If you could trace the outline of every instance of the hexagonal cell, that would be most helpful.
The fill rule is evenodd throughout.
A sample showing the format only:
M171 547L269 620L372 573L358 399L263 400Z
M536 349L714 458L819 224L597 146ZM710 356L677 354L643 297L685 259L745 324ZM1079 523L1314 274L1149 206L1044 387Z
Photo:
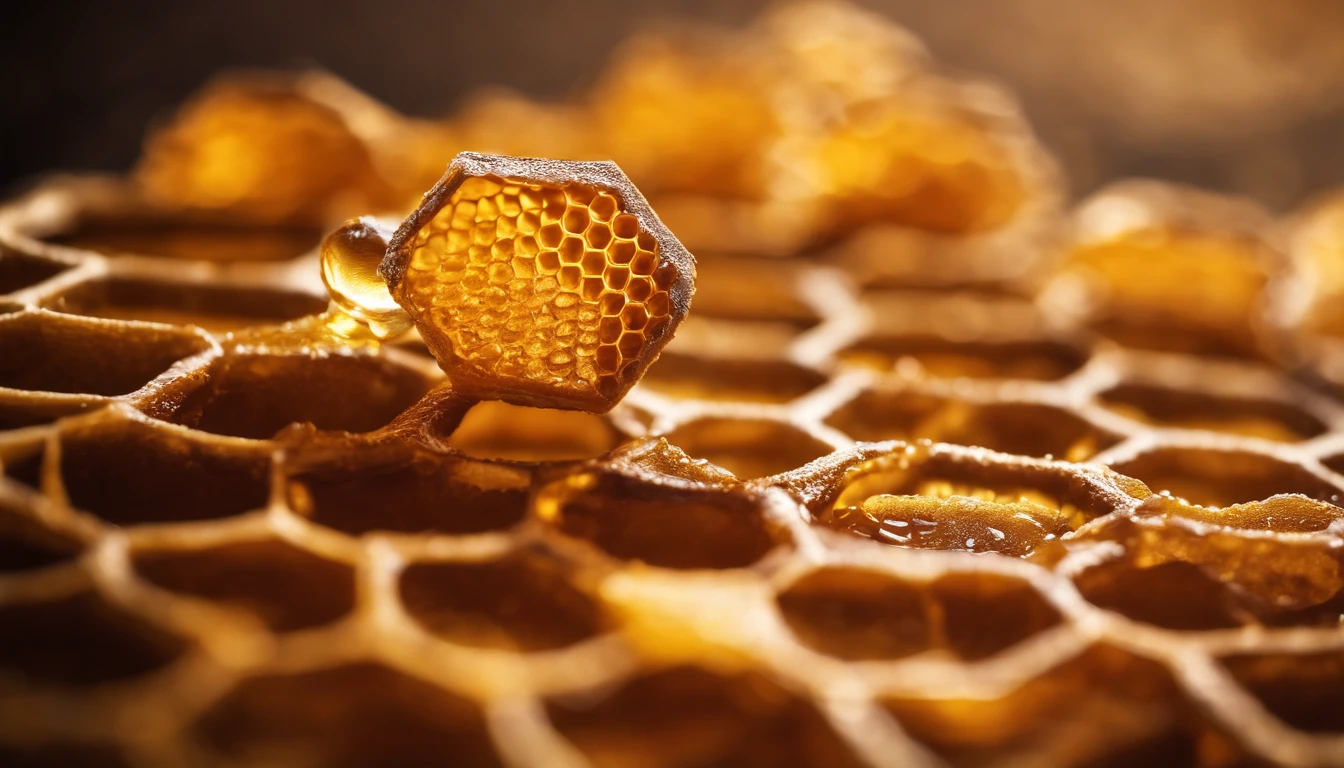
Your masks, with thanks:
M594 458L607 453L621 442L621 435L602 417L587 413L521 406L488 400L472 407L449 438L449 445L474 458L519 461L567 461Z
M695 311L697 317L727 320L776 322L786 324L800 332L816 325L821 321L815 310L800 298L798 289L799 281L806 278L799 264L771 257L733 256L710 253L697 256Z
M1175 630L1216 630L1252 625L1336 627L1344 610L1344 571L1339 554L1327 545L1312 540L1267 538L1225 529L1197 529L1164 517L1116 518L1089 532L1080 546L1100 539L1121 545L1112 558L1097 561L1073 577L1081 594L1093 604L1139 621Z
M518 523L526 514L530 476L514 468L436 456L406 447L394 446L352 453L347 446L329 457L301 458L290 471L287 486L289 504L296 512L322 525L358 536L373 531L464 534L506 529Z
M52 243L114 256L131 255L222 262L248 261L253 262L289 260L313 250L320 244L324 232L320 228L298 227L259 227L227 225L201 222L143 219L138 220L133 216L113 219L89 216L68 231L44 239Z
M1067 410L1048 405L1028 403L976 403L899 391L867 390L832 414L826 422L856 439L868 441L928 439L933 441L984 447L1008 453L1073 461L1082 461L1117 442L1117 438Z
M798 398L825 383L827 379L823 373L782 360L751 360L699 356L668 351L649 369L640 387L679 398L722 401L783 403Z
M820 524L897 546L991 552L1024 557L1045 542L1053 541L1087 521L1135 502L1131 494L1148 495L1139 483L1076 465L1036 462L1026 459L992 457L954 446L911 447L834 467L826 477L796 479L804 485L826 489L807 501Z
M1179 391L1162 387L1137 384L1123 384L1100 393L1097 398L1110 409L1137 421L1162 426L1223 432L1282 442L1292 442L1308 439L1324 433L1329 428L1312 414L1285 402L1216 396L1204 393Z
M27 571L67 562L80 553L83 547L77 540L49 529L30 517L8 507L6 501L0 500L0 573Z
M783 534L766 520L759 497L749 492L727 489L693 488L682 482L663 483L610 472L596 471L551 481L538 492L533 506L538 516L569 536L586 540L616 558L641 561L654 566L683 569L746 567L756 562L783 540Z
M0 608L0 667L5 673L37 681L73 685L95 685L145 674L166 665L186 648L181 641L127 614L92 592L81 594L50 603L8 605Z
M940 379L970 378L994 379L1058 380L1079 369L1088 359L1088 353L1082 349L1059 341L1043 341L961 342L930 336L893 336L871 335L839 351L839 359L883 371L897 370Z
M372 765L439 765L446 759L460 766L499 766L481 709L475 703L423 681L371 664L359 664L312 672L258 677L245 681L207 711L195 727L207 744L227 757L245 764L255 764L282 754L290 763L348 768Z
M176 325L195 325L214 332L228 332L251 326L282 323L326 311L328 298L302 292L261 286L246 287L196 283L181 283L124 277L107 277L82 283L44 301L43 306L57 312L109 319L146 321Z
M571 584L569 570L558 561L539 555L520 553L490 562L443 562L411 564L402 575L399 593L408 612L427 630L454 643L524 652L548 650L567 646L598 634L608 623L599 605L587 594Z
M348 565L328 560L280 541L225 544L203 550L140 550L133 554L133 567L141 577L165 589L220 603L247 611L278 632L309 628L334 621L350 611L354 603L354 573Z
M1236 679L1274 715L1292 727L1311 733L1344 733L1344 653L1334 651L1314 654L1249 654L1224 657L1220 661Z
M36 313L23 313L0 318L0 347L7 352L0 361L0 386L31 391L117 396L134 392L169 369L175 362L206 350L209 345L205 339L187 332L147 327L120 327L67 316Z
M854 568L829 568L810 573L778 595L777 600L782 616L798 639L815 650L846 660L895 659L928 650L932 647L930 620L925 593L921 586L872 571Z
M818 457L831 452L831 446L786 423L765 419L708 417L685 423L666 435L667 440L691 456L707 460L743 479L754 479L782 473L800 467Z
M433 383L419 372L374 354L288 354L240 354L223 357L212 364L203 383L180 400L164 406L167 412L153 415L192 428L223 435L266 440L293 423L311 423L319 429L366 433L385 426L428 392Z
M811 572L779 595L778 604L786 622L800 641L818 651L847 660L894 659L933 649L944 649L964 659L975 660L989 656L1060 622L1058 613L1027 583L991 573L951 574L931 583L909 582L880 573L856 568L836 567Z
M8 247L0 246L0 294L6 294L29 287L55 276L68 268L67 265L21 252Z
M991 656L1019 642L1060 623L1060 615L1031 584L1008 576L986 572L951 573L934 581L928 588L933 601L941 610L941 636L948 649L963 659L974 661Z
M1204 754L1239 756L1239 751L1227 737L1210 727L1184 699L1170 674L1160 664L1099 644L996 698L945 698L889 699L885 703L907 732L952 765L1000 765L1035 762L1046 765L1197 765Z
M1341 491L1303 468L1268 456L1241 451L1177 447L1159 447L1110 465L1115 471L1141 480L1156 492L1165 491L1196 504L1211 507L1224 507L1247 502L1263 500L1275 495L1296 493L1338 505Z
M71 504L117 525L213 519L234 515L265 507L268 496L270 457L267 448L243 449L236 446L222 447L213 442L135 422L106 422L73 428L61 436L60 472Z
M596 699L590 693L573 699L555 698L545 704L554 727L584 753L599 768L639 765L649 768L671 768L679 766L862 766L812 704L758 673L722 674L695 667L681 666L645 674Z

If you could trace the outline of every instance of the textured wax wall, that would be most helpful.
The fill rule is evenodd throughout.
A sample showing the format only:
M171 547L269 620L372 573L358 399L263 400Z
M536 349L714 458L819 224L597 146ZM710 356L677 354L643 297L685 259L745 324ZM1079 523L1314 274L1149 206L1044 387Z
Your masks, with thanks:
M235 0L229 3L29 3L11 11L0 37L0 69L8 76L0 106L0 185L50 168L123 169L134 160L145 125L178 103L215 71L234 66L323 66L403 111L424 115L443 114L479 85L504 84L538 97L560 98L592 81L612 47L633 30L670 21L743 24L765 6L764 0L625 0L478 2L310 0ZM1064 159L1078 193L1128 173L1154 175L1253 194L1280 208L1344 178L1344 4L1328 0L1131 0L1125 3L1077 0L867 0L862 3L912 28L947 65L996 78L1016 89L1045 140Z

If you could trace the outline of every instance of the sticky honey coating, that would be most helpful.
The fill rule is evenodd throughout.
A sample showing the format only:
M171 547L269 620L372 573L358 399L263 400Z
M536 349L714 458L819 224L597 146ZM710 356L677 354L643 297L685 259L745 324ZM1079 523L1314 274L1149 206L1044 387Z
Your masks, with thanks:
M429 347L460 391L489 399L512 399L550 407L608 408L635 382L665 340L675 317L671 289L679 279L678 266L663 258L659 241L612 191L584 182L554 183L491 175L466 177L436 212L401 245L406 265L392 293L411 315Z

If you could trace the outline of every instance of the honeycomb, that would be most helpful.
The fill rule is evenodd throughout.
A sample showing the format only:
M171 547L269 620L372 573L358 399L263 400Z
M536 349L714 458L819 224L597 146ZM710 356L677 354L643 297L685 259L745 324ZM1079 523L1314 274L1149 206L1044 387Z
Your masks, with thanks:
M52 176L0 207L0 762L12 765L913 766L1344 765L1344 367L1333 310L1344 240L1338 194L1277 218L1250 203L1154 181L1118 182L1064 213L1062 189L1010 100L939 72L909 35L845 5L806 2L773 9L750 29L615 59L607 77L633 90L590 93L562 107L480 100L442 122L405 119L325 75L218 80L153 138L131 176ZM617 157L695 258L694 307L670 338L691 268L642 203L594 176L550 178L495 168L419 200L461 149L566 156L566 146ZM771 94L766 111L700 143L697 106L680 125L640 122L712 78L738 41L749 65L713 93ZM380 265L396 295L433 320L384 337L332 334L335 307L384 309ZM504 314L497 292L516 290L558 313L538 352L526 343L543 316ZM498 378L544 365L555 383L547 391L488 389L476 366ZM893 151L864 183L845 158L873 141ZM671 171L639 163L638 147L673 147L690 158ZM852 117L822 126L806 119L819 98ZM770 187L789 146L802 186ZM352 273L322 273L322 250L354 255ZM529 114L554 127L479 124ZM877 131L852 146L846 132L861 124ZM584 410L552 409L561 395L582 400ZM559 344L561 322L574 322L574 343ZM944 134L921 120L967 126Z
M693 289L694 262L613 163L557 163L464 153L454 159L446 174L388 243L389 256L378 269L394 298L407 312L460 396L504 400L529 405L610 410L654 360L687 311Z

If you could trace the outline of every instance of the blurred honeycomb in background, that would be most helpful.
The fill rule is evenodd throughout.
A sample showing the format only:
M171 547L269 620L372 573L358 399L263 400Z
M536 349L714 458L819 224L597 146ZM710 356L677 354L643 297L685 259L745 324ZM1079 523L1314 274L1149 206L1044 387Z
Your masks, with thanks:
M581 95L555 103L484 91L446 119L408 118L324 73L221 75L153 132L131 174L48 177L0 207L0 761L7 765L915 766L1344 765L1344 328L1332 303L1344 289L1344 197L1328 194L1276 213L1317 183L1273 151L1234 173L1260 201L1170 183L1092 174L1066 141L1063 154L1081 201L1004 89L943 69L914 37L880 17L842 3L802 1L770 8L745 28L663 30L631 37ZM604 416L471 400L455 393L415 332L381 345L294 333L328 310L316 247L349 216L404 218L459 150L617 160L698 260L697 295L674 340L620 405ZM1268 96L1270 121L1311 99L1253 55L1206 94L1215 107ZM1132 129L1188 106L1160 89L1160 71L1085 102ZM1117 44L1116 55L1141 75L1151 51ZM1164 121L1197 145L1206 122ZM1130 16L1098 10L1103 38ZM1195 60L1221 37L1178 43ZM1019 62L1068 69L1031 50Z

